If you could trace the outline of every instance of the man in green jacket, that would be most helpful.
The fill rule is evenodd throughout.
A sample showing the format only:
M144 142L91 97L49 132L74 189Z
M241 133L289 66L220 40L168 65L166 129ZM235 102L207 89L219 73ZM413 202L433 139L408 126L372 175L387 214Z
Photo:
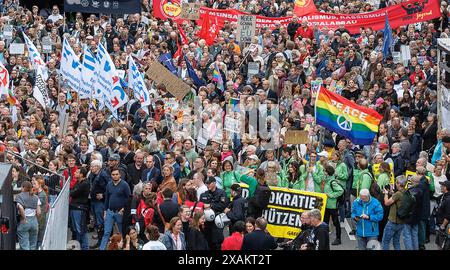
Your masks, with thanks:
M332 245L341 245L341 231L337 207L337 199L344 193L344 189L338 182L334 177L335 169L331 165L327 165L324 167L325 175L325 182L324 186L323 191L327 196L326 211L325 209L324 222L328 224L331 216L334 225L336 229L336 238Z
M291 156L292 148L287 146L282 149L282 156L280 164L281 166L280 177L283 178L287 178L288 176L288 172L289 164L293 162L295 159Z
M323 168L320 164L316 162L317 155L314 151L310 155L310 160L305 164L300 167L301 179L301 184L299 185L302 190L313 192L322 192L322 185L324 181L324 177Z
M368 163L367 159L361 159L359 162L359 169L360 171L359 176L356 182L356 187L357 195L359 198L359 194L362 189L366 189L370 190L370 188L372 181L372 177L368 169Z

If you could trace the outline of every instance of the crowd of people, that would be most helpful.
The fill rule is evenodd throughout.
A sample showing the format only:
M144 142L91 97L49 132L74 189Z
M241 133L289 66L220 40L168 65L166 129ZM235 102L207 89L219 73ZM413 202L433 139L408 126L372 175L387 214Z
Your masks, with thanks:
M142 14L112 15L68 13L63 17L59 6L41 10L37 5L28 10L16 1L4 0L0 27L3 36L6 25L14 26L12 38L0 40L0 61L9 72L12 91L17 102L14 106L4 96L0 102L0 137L7 161L13 164L13 185L20 216L17 232L20 249L36 249L41 245L48 210L66 181L70 181L70 202L69 225L72 237L80 243L82 249L165 250L257 250L278 248L327 250L332 245L342 245L341 222L348 218L359 247L363 251L371 240L380 240L383 249L401 248L400 239L404 239L404 249L423 250L431 234L435 234L439 248L448 249L447 231L450 218L450 131L438 126L437 103L437 38L449 36L447 2L441 2L443 16L432 21L402 26L393 30L393 52L399 52L404 44L411 49L411 60L395 62L392 56L382 56L383 33L367 27L354 36L343 26L335 30L310 25L307 20L294 16L288 27L260 28L252 41L254 51L239 46L236 39L236 24L226 22L211 46L197 35L200 26L191 21L183 25L155 19L151 1L142 0ZM125 86L130 102L118 110L118 118L113 118L107 109L101 109L91 100L83 99L63 81L59 71L63 37L68 39L75 53L82 59L85 46L95 53L100 42L104 45L114 62L116 69L127 73L129 56L135 58L143 74L163 54L175 55L181 45L182 56L173 59L178 77L191 86L191 92L181 100L175 99L164 84L156 84L146 75L145 82L154 102L144 109ZM355 145L348 139L316 125L314 119L315 94L311 85L320 77L327 88L358 104L374 109L384 117L372 145ZM323 193L327 196L325 216L316 209L302 213L302 231L295 240L275 239L267 230L267 220L262 216L272 186ZM12 43L24 43L24 32L39 50L43 49L43 38L50 37L53 51L41 55L46 62L48 77L45 83L52 105L44 109L32 96L36 73L27 54L11 54L8 49ZM265 0L246 1L204 1L203 5L219 9L232 8L266 16L293 15L293 1ZM396 1L334 1L322 0L315 3L319 10L342 13L356 13L393 5ZM224 129L224 117L235 114L246 119L241 135ZM302 145L289 145L284 142L286 131L307 130L309 143ZM205 86L196 87L187 69L187 60ZM214 72L214 66L218 66L225 90L220 90ZM258 62L259 74L247 74L250 62ZM184 45L178 32L182 27L189 41ZM331 222L335 230L334 241L328 239ZM94 232L95 245L89 247L89 232ZM244 197L241 183L248 184L249 195ZM196 140L206 129L206 141ZM287 97L285 87L288 81L292 86ZM247 120L251 115L257 115L257 123ZM227 106L237 99L239 105ZM194 129L199 122L203 131ZM415 175L407 179L407 171ZM263 130L271 136L262 136Z

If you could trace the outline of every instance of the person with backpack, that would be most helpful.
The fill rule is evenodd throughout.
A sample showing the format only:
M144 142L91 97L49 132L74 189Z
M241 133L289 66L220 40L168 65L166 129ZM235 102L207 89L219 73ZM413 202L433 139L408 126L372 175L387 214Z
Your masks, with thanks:
M345 202L347 186L347 182L349 179L348 168L346 164L342 160L341 152L337 151L334 151L331 156L331 163L335 169L335 171L334 176L336 180L344 190L344 194L340 196L337 200L337 204L340 222L344 222L345 216L346 218L345 211Z
M334 178L335 170L331 165L325 165L325 182L324 186L323 191L327 196L327 200L325 213L324 218L324 222L329 225L330 215L334 225L336 229L336 239L332 243L332 245L341 245L341 231L338 213L337 206L337 199L343 195L344 189L338 181Z
M244 221L245 219L248 206L247 201L246 199L242 197L242 189L239 184L233 184L231 187L231 195L233 199L231 203L229 205L224 211L224 212L230 220L231 222L230 227L231 227L238 221Z
M355 160L355 156L352 150L349 149L349 145L345 139L341 139L338 144L338 151L341 155L343 163L346 165L347 169L348 177L346 182L345 191L346 189L344 205L340 207L340 212L345 211L345 216L341 215L342 222L344 217L350 217L351 209L351 190L354 177Z
M369 189L363 188L359 193L359 198L355 200L352 206L352 219L356 221L357 225L356 235L358 243L359 250L366 250L368 242L372 240L377 240L379 233L379 228L378 223L382 220L383 216L383 209L381 203L375 198L370 194Z
M404 220L398 216L399 210L402 206L403 202L403 197L405 192L406 178L405 176L400 176L396 178L396 185L397 191L389 197L390 193L386 188L383 189L384 197L384 204L386 207L390 207L389 210L388 221L384 228L382 240L382 250L389 250L389 246L392 239L393 245L395 250L401 250L400 245L400 239L404 226Z
M256 172L256 176L257 184L253 196L249 198L248 203L248 215L256 219L257 218L262 216L262 212L267 206L269 202L271 194L271 191L265 180L265 173L263 169L258 169Z
M423 194L422 190L419 186L421 177L417 175L415 175L410 179L411 183L406 191L405 191L402 202L402 206L397 210L397 217L404 219L405 223L403 231L403 238L406 251L407 250L419 250L418 230L422 208L422 200Z

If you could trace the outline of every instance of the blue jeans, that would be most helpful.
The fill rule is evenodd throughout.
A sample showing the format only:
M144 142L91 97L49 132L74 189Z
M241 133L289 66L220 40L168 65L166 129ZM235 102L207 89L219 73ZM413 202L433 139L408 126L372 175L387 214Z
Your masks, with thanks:
M373 237L364 237L356 236L358 243L358 250L367 250L367 245L369 241L373 240L377 241L378 239L378 237L377 236Z
M403 236L405 248L407 250L419 250L418 235L418 224L410 225L412 224L405 224L404 227L403 232Z
M72 223L73 231L74 229L76 236L78 242L79 240L81 247L82 250L88 250L89 248L88 236L87 235L86 212L82 210L70 210L70 212Z
M106 209L106 214L104 226L104 233L100 246L100 250L105 250L107 245L109 241L110 236L113 230L114 224L115 223L116 223L120 231L122 231L122 220L123 216L117 212L112 211L108 209L107 211Z
M49 202L50 208L52 206L55 201L56 201L57 195L49 195Z
M92 212L94 213L95 221L95 225L97 229L98 229L104 225L103 214L105 210L104 202L100 201L96 201L92 200L91 203Z
M17 232L20 248L20 249L25 250L36 250L37 248L38 232L38 221L36 216L32 217L27 217L27 222L25 223L20 223L17 228Z
M397 224L390 221L388 221L385 227L382 240L382 249L385 250L389 250L391 240L393 240L393 245L395 250L401 250L400 245L400 239L402 231L404 227L404 224Z

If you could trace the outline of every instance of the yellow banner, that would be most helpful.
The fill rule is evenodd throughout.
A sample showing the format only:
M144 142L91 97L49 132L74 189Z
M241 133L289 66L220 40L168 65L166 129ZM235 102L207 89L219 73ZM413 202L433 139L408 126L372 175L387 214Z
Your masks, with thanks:
M327 195L323 193L310 192L285 188L271 187L272 194L269 203L268 208L263 211L263 216L268 222L267 228L269 232L273 237L293 239L299 234L301 224L300 217L302 212L314 209L320 209L323 219L326 206Z

